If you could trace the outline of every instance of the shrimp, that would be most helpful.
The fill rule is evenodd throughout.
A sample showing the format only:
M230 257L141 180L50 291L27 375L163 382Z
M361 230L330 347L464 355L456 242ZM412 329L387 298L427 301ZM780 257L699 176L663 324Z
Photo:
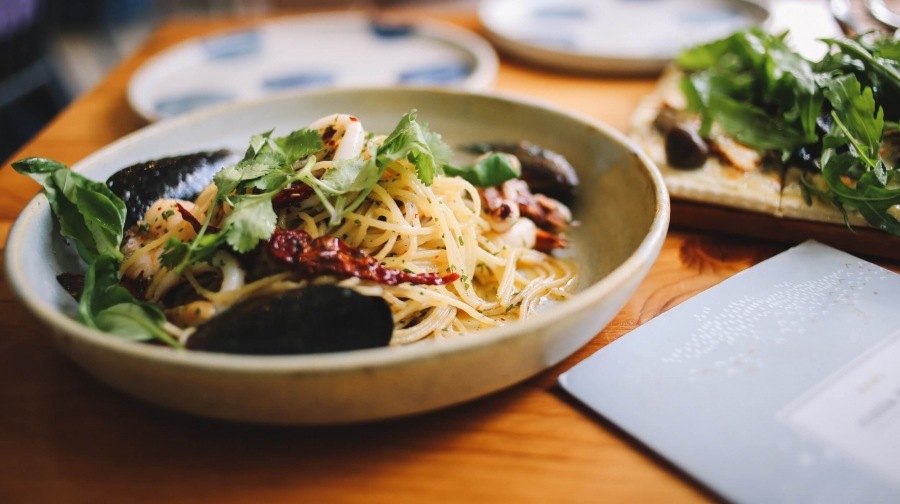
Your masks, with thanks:
M153 203L148 209L136 229L128 232L121 248L125 259L122 265L122 275L131 278L151 278L158 273L161 268L160 258L163 246L170 237L175 237L183 241L188 241L196 237L196 233L192 225L184 219L178 207L179 205L191 213L199 220L203 220L205 216L196 214L197 210L194 203L183 200L162 198Z

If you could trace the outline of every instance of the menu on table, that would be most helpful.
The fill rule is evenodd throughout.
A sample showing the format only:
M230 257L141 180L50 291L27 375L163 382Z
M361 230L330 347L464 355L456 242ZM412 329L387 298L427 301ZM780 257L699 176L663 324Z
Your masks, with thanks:
M815 241L808 241L742 272L680 304L611 343L559 377L563 388L601 415L728 500L751 503L796 502L900 502L900 275Z

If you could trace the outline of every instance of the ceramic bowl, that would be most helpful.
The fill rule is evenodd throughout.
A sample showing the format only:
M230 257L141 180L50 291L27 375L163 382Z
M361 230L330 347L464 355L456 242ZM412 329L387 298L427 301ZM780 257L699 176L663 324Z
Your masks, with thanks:
M99 380L146 401L192 414L244 422L276 424L344 423L387 418L434 410L495 392L525 379L561 361L596 336L623 307L653 264L663 243L669 220L669 199L657 168L621 134L590 118L542 104L508 96L437 89L409 88L379 89L366 88L308 92L220 106L151 125L105 147L72 167L89 178L103 180L123 166L164 156L224 147L244 149L250 135L276 128L276 132L289 132L331 112L356 114L370 132L389 132L404 113L417 108L419 117L453 146L476 142L529 140L566 155L582 179L574 212L580 224L571 231L572 251L580 267L577 293L570 300L547 307L528 320L450 340L332 354L265 357L181 351L124 340L85 327L74 319L76 304L57 283L57 274L85 270L72 247L60 238L46 198L39 194L24 208L9 235L6 256L8 280L23 304L45 323L61 351Z

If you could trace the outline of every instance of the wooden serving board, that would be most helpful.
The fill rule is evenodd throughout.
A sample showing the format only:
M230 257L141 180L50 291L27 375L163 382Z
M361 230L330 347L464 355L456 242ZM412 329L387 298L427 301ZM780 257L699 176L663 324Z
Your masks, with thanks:
M679 228L714 232L739 236L765 239L783 243L796 244L812 239L859 256L874 258L900 259L900 238L873 228L855 227L851 229L843 225L777 217L766 214L673 198L672 202L671 225Z

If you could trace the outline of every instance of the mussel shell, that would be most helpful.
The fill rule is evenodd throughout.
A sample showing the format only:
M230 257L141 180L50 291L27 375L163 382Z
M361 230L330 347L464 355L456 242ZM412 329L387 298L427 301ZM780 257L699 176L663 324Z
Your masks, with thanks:
M237 154L225 149L216 151L202 152L163 158L140 163L121 169L110 177L106 182L111 191L124 201L127 211L125 227L129 228L142 218L153 202L161 198L174 198L192 200L207 186L211 183L215 174L224 166L239 161Z
M336 352L387 346L391 338L394 327L392 312L387 302L380 297L363 295L353 289L331 285L313 285L266 297L253 298L237 304L203 324L189 337L186 345L187 349L237 354L276 355Z
M478 153L495 152L502 152L514 155L519 159L522 169L521 178L526 182L533 193L540 193L567 204L572 202L579 182L577 174L574 168L563 155L527 141L522 141L517 143L482 143L468 146L467 150Z

